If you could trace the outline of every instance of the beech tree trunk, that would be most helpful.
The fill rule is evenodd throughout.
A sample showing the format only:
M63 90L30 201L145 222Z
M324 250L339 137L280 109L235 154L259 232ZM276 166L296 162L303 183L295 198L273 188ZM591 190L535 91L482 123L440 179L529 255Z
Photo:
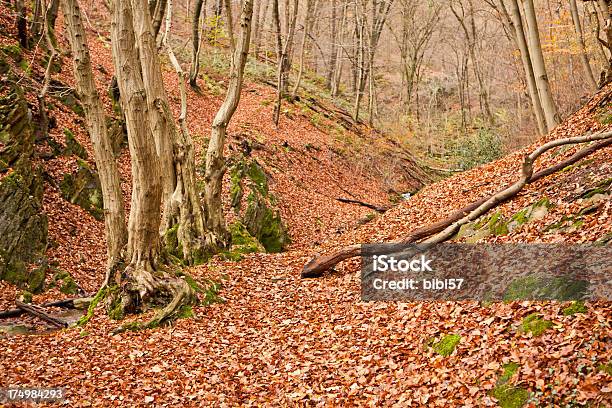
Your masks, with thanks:
M223 153L227 127L238 105L242 88L244 69L247 59L250 45L251 25L253 10L253 0L244 0L240 20L241 31L233 54L231 59L229 84L226 96L213 121L211 135L206 156L205 183L205 210L207 226L213 235L217 247L224 248L230 244L230 237L226 227L221 198L222 179L226 169Z
M583 67L584 70L590 85L593 90L597 89L597 83L590 64L589 59L586 48L583 31L581 23L577 5L576 0L570 0L570 9L578 42L580 47L580 56Z
M107 132L104 109L99 98L93 75L86 34L83 25L77 0L61 0L66 28L67 37L71 46L76 87L84 110L89 133L94 150L94 154L100 180L103 198L105 217L105 230L107 242L108 271L112 270L121 258L121 251L127 242L127 231L125 223L125 215L118 168L113 153L112 145Z
M539 95L548 129L551 130L558 125L560 119L557 110L550 88L543 55L540 41L538 25L533 0L525 0L524 4L525 12L525 17L528 25L530 54Z
M127 266L116 271L112 286L116 288L111 293L109 309L116 318L128 313L142 312L144 304L165 304L144 327L154 326L174 317L183 305L193 304L196 299L194 292L184 280L163 271L160 262L160 244L159 235L162 195L161 169L149 121L147 95L139 59L139 44L143 44L143 38L138 39L133 27L135 23L142 25L144 20L150 26L149 12L145 0L133 11L128 0L114 0L112 6L111 38L113 59L127 127L132 169L132 196L128 228L128 241L125 259ZM115 331L127 330L125 325ZM152 37L151 30L144 37ZM151 38L144 38L145 42Z
M25 5L24 0L15 0L16 24L20 46L25 49L29 48L28 34L27 25L27 13Z
M207 251L204 215L200 205L195 180L195 162L191 138L177 131L164 86L155 40L147 13L146 0L131 0L135 16L144 16L144 18L134 18L134 25L142 75L147 98L149 121L161 167L162 185L162 202L163 208L160 235L165 235L174 228L178 228L177 233L178 242L165 241L168 251L177 255L190 265L202 259ZM167 17L164 39L165 46L171 22ZM167 4L168 16L172 14L170 0ZM187 224L180 223L183 219ZM177 251L180 246L182 251Z
M526 39L519 7L517 0L511 0L511 21L514 31L516 41L521 57L523 67L525 72L525 76L530 97L533 111L539 131L541 135L548 133L548 127L545 120L533 69L529 48Z

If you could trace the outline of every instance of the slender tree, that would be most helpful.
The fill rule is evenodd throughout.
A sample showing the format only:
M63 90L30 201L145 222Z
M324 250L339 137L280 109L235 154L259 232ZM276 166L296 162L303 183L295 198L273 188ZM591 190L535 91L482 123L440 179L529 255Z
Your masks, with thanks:
M189 79L189 83L192 88L196 90L200 90L197 84L197 77L199 73L200 64L199 60L202 42L200 37L201 27L200 21L203 9L206 7L206 0L196 0L194 7L192 27L192 58Z
M534 5L533 0L525 0L524 4L525 14L525 18L527 22L529 42L529 47L536 83L548 129L553 129L560 121L556 105L553 99L549 83L541 45L540 41L538 25Z
M589 83L593 89L597 89L597 84L589 61L589 57L586 48L582 26L579 15L576 0L570 0L570 9L576 35L580 49L580 56L584 71L589 82Z
M243 80L244 70L248 55L250 43L251 25L253 10L253 0L243 0L240 20L240 32L236 46L230 62L230 78L226 96L213 121L210 141L207 149L205 175L205 197L204 195L207 226L214 236L216 246L221 248L229 246L230 240L226 227L221 198L222 181L225 170L225 161L223 155L227 127L239 103Z
M521 56L522 64L525 72L525 76L530 97L533 111L540 134L545 135L548 131L548 127L544 115L533 68L532 61L523 26L523 21L517 0L510 0L510 4L511 18L510 22L513 29L514 37ZM505 8L503 0L500 0L501 6Z
M292 0L293 5L291 14L289 14L289 0L285 3L286 37L283 44L280 18L279 1L273 0L272 12L276 35L277 69L277 93L276 102L273 114L273 121L278 126L280 114L282 99L287 92L289 71L291 67L291 59L294 35L297 18L299 4L299 0Z
M67 29L66 33L71 47L73 59L73 68L76 82L76 86L84 111L88 129L92 144L102 190L105 218L105 229L107 240L108 269L107 278L121 259L121 251L127 242L127 233L119 173L107 131L105 120L104 108L100 100L93 76L91 63L86 34L83 26L80 9L77 0L62 0L62 9Z

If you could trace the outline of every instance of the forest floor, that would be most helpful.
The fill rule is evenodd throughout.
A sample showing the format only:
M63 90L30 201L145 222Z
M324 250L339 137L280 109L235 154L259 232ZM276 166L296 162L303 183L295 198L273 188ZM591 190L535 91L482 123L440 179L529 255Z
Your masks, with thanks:
M265 85L249 83L230 129L229 155L240 150L244 139L259 143L253 155L270 176L269 182L294 243L281 254L247 254L238 262L215 258L207 264L187 269L198 282L220 281L222 302L194 308L194 317L177 320L171 327L110 335L117 324L99 310L85 328L72 328L40 335L0 336L0 387L19 385L65 387L71 406L182 406L293 405L497 406L492 390L499 389L501 376L510 373L504 393L529 391L534 406L610 406L612 402L612 305L608 302L586 303L586 312L567 316L562 313L567 304L552 302L515 302L484 305L477 302L362 302L360 293L359 260L348 261L318 280L301 280L301 267L316 253L326 253L347 244L388 241L407 235L410 231L433 222L517 179L522 155L544 141L604 129L611 110L612 87L606 88L544 139L502 159L419 189L417 194L379 215L368 209L338 202L337 197L351 197L381 206L389 205L389 191L415 191L421 187L415 180L382 176L412 164L408 161L378 170L360 158L377 158L364 149L364 138L380 138L378 149L393 147L393 143L371 132L349 137L289 106L277 130L271 124L273 90ZM518 196L498 208L507 217L545 197L554 205L546 215L503 236L489 236L483 240L499 242L588 242L612 235L612 203L609 192L594 204L580 195L612 176L612 148L607 147L574 166L526 187ZM64 201L55 187L45 187L45 209L49 217L50 259L69 272L87 293L94 292L102 281L105 256L104 226L79 207ZM189 94L190 131L198 145L204 142L221 96ZM69 127L94 160L86 132L75 113L61 107L54 111L59 125L50 134L61 143L63 128ZM100 89L106 89L113 66L105 40L89 41ZM539 337L519 330L522 320L535 312L553 324ZM62 157L45 162L45 170L55 179L76 168L76 160ZM460 341L450 356L438 355L428 344L449 334L460 335ZM0 282L0 310L12 307L19 290ZM573 154L575 147L544 155L537 166L551 165ZM119 158L125 196L129 197L129 159L126 152ZM174 72L163 73L175 110L179 103ZM55 289L33 297L35 303L67 297ZM58 77L67 84L73 84L68 62ZM509 373L507 364L516 363L519 369ZM578 216L585 206L594 208ZM229 192L229 179L223 191Z

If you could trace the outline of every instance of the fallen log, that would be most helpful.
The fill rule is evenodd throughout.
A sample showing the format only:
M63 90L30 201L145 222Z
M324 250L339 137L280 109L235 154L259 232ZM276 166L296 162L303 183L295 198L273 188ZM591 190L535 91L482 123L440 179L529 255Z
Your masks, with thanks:
M340 202L349 204L353 204L365 207L371 209L380 213L382 213L386 212L389 208L383 207L379 207L375 205L364 202L359 200L343 198L336 198L336 200Z
M602 148L612 145L612 132L605 132L579 137L554 140L543 145L530 154L526 156L523 165L521 180L491 195L474 202L463 208L454 212L447 218L435 223L414 230L407 237L395 243L410 244L426 238L434 234L441 234L445 232L444 236L440 235L436 239L449 239L462 224L455 225L478 210L481 215L485 212L515 196L525 185L533 183L547 176L574 164L585 157ZM332 254L314 257L302 269L301 278L316 278L342 261L361 255L361 244L354 244L340 249ZM598 141L592 145L580 150L565 160L537 172L533 173L533 162L545 152L555 147L570 144L587 143L585 142ZM516 191L517 183L523 184ZM452 232L444 231L452 227ZM530 176L525 178L526 173ZM488 208L482 212L485 207Z
M76 308L74 303L80 301L83 299L88 299L88 296L83 298L73 298L55 301L47 302L40 305L39 306L44 308L49 307L57 307L71 309ZM17 317L21 315L26 312L20 308L11 309L0 312L0 319L6 318Z
M45 312L43 308L33 305L24 303L18 300L14 301L18 307L26 312L58 327L63 328L67 327L67 323L63 320L59 318L52 316Z

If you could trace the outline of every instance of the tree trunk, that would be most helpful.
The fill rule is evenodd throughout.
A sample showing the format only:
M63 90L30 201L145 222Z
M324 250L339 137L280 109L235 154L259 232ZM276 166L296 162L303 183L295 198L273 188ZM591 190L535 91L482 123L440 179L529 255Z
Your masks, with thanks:
M326 87L331 90L332 86L332 81L335 68L336 70L337 52L337 5L338 7L337 0L332 0L331 5L331 39L330 50L330 59L326 76Z
M529 48L526 39L519 7L517 0L511 0L511 13L516 42L520 53L523 67L525 72L525 76L530 97L533 111L539 131L541 135L548 133L548 128L545 119L535 79Z
M597 84L590 64L589 59L586 48L583 31L577 6L576 0L570 0L570 8L575 31L580 48L580 56L583 67L584 70L590 85L593 90L597 89Z
M226 168L223 153L227 127L239 103L242 86L245 65L247 60L250 45L251 25L253 10L253 0L244 0L240 20L241 31L231 60L229 85L226 96L213 121L211 135L206 157L205 182L205 206L207 226L214 236L217 246L221 248L227 247L230 243L230 238L227 231L223 211L221 196L222 179Z
M194 8L194 12L192 26L192 59L189 79L189 83L192 88L196 90L200 90L197 84L197 79L199 72L199 59L201 47L200 30L200 18L203 6L205 7L205 0L196 0Z
M77 0L62 0L62 5L67 36L72 49L74 76L75 74L76 86L85 114L88 129L94 150L95 159L102 189L105 218L105 230L107 242L107 253L108 257L107 270L112 270L120 259L122 250L127 241L127 231L125 223L125 215L118 168L113 153L112 145L107 132L104 109L99 98L93 75L86 34L83 25Z
M294 87L292 93L293 99L297 94L298 90L300 86L304 68L305 60L304 62L305 57L306 45L310 35L312 28L313 18L316 13L317 8L318 4L318 0L306 0L306 7L302 41L300 48L300 63L298 73Z
M16 20L16 24L20 46L25 49L29 48L28 34L27 25L27 13L25 5L24 0L15 0Z
M555 103L553 99L549 84L543 55L540 40L538 27L533 0L525 0L524 6L525 8L525 17L527 22L529 35L529 48L537 86L548 129L551 130L558 124L560 120Z
M291 56L293 44L293 40L297 18L299 4L299 0L293 0L293 8L290 19L287 22L287 34L283 45L282 39L279 7L278 0L274 0L273 7L273 18L276 30L277 57L278 61L277 66L277 98L273 115L273 119L276 126L278 126L280 114L282 99L287 92L289 71L291 67ZM287 16L290 11L286 7L285 11Z
M114 274L114 283L119 287L111 295L109 310L113 312L113 317L121 317L126 313L142 312L144 304L166 304L164 308L158 311L153 318L146 326L157 325L173 317L181 306L195 303L195 293L185 281L162 271L159 262L160 247L159 240L160 213L162 194L160 166L149 121L147 97L142 75L134 27L134 23L142 24L145 20L150 28L149 12L145 0L137 8L139 14L133 15L129 0L114 0L113 5L113 15L111 27L111 39L114 63L127 127L132 169L132 196L128 228L128 241L125 259L127 266ZM150 29L144 37L153 37ZM127 328L123 326L116 331L122 331ZM143 44L143 39L139 38L139 43ZM146 13L142 12L143 3Z
M154 4L154 8L149 7L151 22L152 20L152 25L153 35L156 39L161 29L161 27L166 10L167 4L167 0L157 0Z

